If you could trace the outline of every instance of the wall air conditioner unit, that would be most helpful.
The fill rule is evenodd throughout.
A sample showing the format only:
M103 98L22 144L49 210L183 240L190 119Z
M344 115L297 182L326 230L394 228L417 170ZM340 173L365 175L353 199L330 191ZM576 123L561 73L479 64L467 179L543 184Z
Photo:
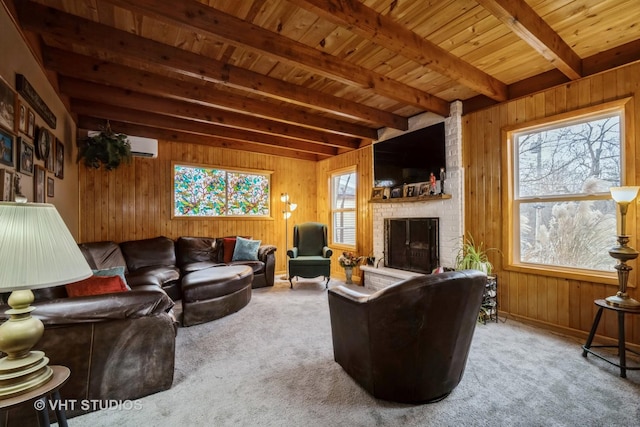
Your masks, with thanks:
M157 158L158 154L158 140L156 139L134 136L127 136L127 139L130 144L132 156L136 157ZM86 135L90 137L99 134L99 131L88 131Z
M130 144L131 150L132 155L138 157L157 158L158 154L158 140L154 139L134 136L128 136L128 140Z

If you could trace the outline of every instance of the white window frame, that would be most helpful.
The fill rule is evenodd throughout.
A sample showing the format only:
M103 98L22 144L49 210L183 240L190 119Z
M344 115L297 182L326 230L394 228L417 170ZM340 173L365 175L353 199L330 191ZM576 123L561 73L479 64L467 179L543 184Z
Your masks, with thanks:
M504 252L504 270L579 280L592 281L617 285L617 276L614 272L557 266L544 264L529 264L520 261L519 202L516 197L517 183L517 164L515 144L515 138L516 134L548 127L557 127L564 124L569 125L573 122L591 118L596 119L611 113L618 113L620 117L621 185L630 180L635 180L635 168L633 156L628 155L630 147L635 143L632 132L627 124L633 118L632 107L632 98L623 99L552 116L529 122L503 128L502 135L504 146L502 162L503 166L503 200L505 204L503 211L503 220L505 225L503 242ZM566 200L602 200L611 199L610 193L589 195L581 195L577 197L558 197L540 198L541 201ZM627 225L632 226L633 234L630 246L635 245L635 212L632 218L627 216ZM611 262L614 266L616 261L611 257ZM611 231L616 234L616 229Z
M355 250L357 246L357 233L358 227L357 208L358 176L357 167L350 167L331 172L329 179L330 213L330 225L329 229L330 239L330 243L333 247L337 247L346 249ZM342 176L352 174L354 174L356 181L355 203L353 208L338 208L334 206L335 199L334 194L334 180ZM334 219L334 214L339 213L350 212L353 211L355 220L354 229L354 244L352 245L335 241L335 235L336 231L334 227L335 222Z

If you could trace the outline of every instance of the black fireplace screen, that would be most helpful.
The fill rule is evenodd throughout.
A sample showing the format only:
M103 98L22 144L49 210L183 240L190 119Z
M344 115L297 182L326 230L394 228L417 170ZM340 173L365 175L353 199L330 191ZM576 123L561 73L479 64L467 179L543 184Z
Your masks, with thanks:
M439 218L386 218L385 223L385 266L387 267L422 273L431 273L433 269L439 266Z

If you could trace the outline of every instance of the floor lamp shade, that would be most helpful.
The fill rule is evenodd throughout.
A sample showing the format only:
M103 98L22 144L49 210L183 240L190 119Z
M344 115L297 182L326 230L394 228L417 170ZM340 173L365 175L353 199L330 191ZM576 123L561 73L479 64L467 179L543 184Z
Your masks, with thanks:
M33 302L32 289L51 287L70 283L90 277L92 272L73 237L54 206L49 204L1 202L0 207L0 292L12 292L8 302L12 309L6 311L10 318L0 326L0 349L8 355L0 360L0 399L24 393L43 384L51 378L51 370L47 367L48 360L42 352L29 350L35 345L42 335L44 328L40 320L30 315L34 308L29 305Z

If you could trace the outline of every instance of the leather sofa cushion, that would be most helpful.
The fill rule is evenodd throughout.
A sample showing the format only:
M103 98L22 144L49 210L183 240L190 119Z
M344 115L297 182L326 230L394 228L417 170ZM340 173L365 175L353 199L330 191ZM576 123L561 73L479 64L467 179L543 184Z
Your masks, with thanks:
M129 278L133 276L146 276L144 277L152 276L156 277L162 286L169 283L179 280L180 276L180 271L177 267L173 266L165 266L160 265L156 266L143 267L134 271L136 272L131 274L127 277Z
M185 276L182 281L183 299L183 304L195 301L207 300L226 296L250 285L253 277L252 270L246 266L240 265L236 266L231 266L215 267L208 269L196 271Z
M105 269L124 265L125 269L127 265L119 246L115 242L109 241L98 242L82 243L78 245L88 263L93 270Z
M86 279L65 285L69 297L73 297L108 294L109 293L123 292L127 290L126 286L120 276L98 276L94 275Z
M126 261L127 266L130 271L135 271L144 267L161 266L174 267L176 264L176 259L174 241L166 237L162 236L154 238L129 241L121 243L120 247Z
M176 260L178 267L183 268L189 264L205 262L218 262L218 249L216 246L216 238L194 237L179 237L176 242L175 246L176 254Z
M254 274L259 274L264 272L264 269L265 263L261 261L233 261L230 263L226 265L233 266L239 265L244 266L248 266L252 268Z

